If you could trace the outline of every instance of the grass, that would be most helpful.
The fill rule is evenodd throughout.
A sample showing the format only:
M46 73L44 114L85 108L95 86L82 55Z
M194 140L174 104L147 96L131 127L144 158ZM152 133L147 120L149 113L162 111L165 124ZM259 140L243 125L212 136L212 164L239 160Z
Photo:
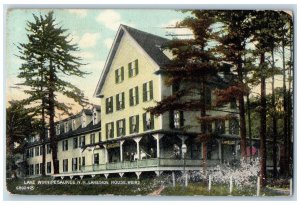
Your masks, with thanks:
M250 187L246 188L242 188L234 187L232 192L230 195L229 190L229 186L224 184L212 185L211 190L212 191L208 191L208 186L203 183L191 183L186 187L178 185L174 187L166 187L161 193L161 195L174 196L256 196L256 189ZM282 196L285 194L280 194L276 192L271 189L265 189L263 190L262 190L260 195L263 196Z
M101 177L98 177L80 180L81 179L71 180L63 180L66 183L76 183L74 184L69 184L39 185L36 183L40 180L47 181L51 181L52 179L48 177L38 178L25 180L23 179L19 179L7 180L7 189L11 194L34 195L129 195L133 196L138 195L147 195L160 188L153 178L143 179L138 181L136 178L110 178L106 179ZM165 187L163 191L159 194L165 196L230 196L228 185L213 184L210 193L204 183L196 182L192 183L189 183L188 187L177 184L174 188L170 185ZM256 188L247 188L239 189L234 186L231 196L256 196ZM261 196L281 196L285 195L269 188L261 191ZM24 184L24 181L30 181L28 180L35 181L35 185ZM99 182L108 184L82 184L85 182L92 183ZM128 181L140 182L138 184L128 184ZM18 190L18 188L32 188L32 190ZM113 181L127 184L112 184ZM58 179L58 182L63 181Z

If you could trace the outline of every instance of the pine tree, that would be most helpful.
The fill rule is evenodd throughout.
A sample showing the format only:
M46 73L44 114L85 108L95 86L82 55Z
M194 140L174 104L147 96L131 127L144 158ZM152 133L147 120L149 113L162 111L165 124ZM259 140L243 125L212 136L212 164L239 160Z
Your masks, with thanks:
M165 76L165 85L173 87L173 93L159 102L155 107L151 107L146 110L150 111L153 114L158 115L167 112L171 112L175 110L180 111L200 111L200 116L196 117L200 124L200 131L197 140L202 143L203 163L204 171L206 171L207 163L207 142L211 140L216 134L209 129L209 124L215 121L228 119L232 117L231 115L211 116L207 116L207 111L213 109L213 105L208 100L212 90L218 87L220 88L225 86L225 82L217 75L222 72L223 73L228 70L227 66L220 62L218 58L217 58L211 45L214 36L213 25L215 22L215 11L208 11L194 10L190 12L193 17L189 17L177 24L177 28L189 28L194 33L194 38L190 39L178 39L176 38L168 42L163 48L172 51L173 57L168 64L162 67L158 73Z
M44 109L40 109L48 116L49 120L50 144L52 152L52 157L54 168L54 174L59 173L59 169L57 157L57 141L54 124L55 113L56 109L64 112L62 113L70 114L71 107L64 103L57 100L57 94L59 93L73 100L81 105L85 103L84 94L79 88L64 80L61 76L76 76L83 77L86 73L80 70L81 62L82 59L73 55L73 53L79 50L77 45L71 43L68 39L69 36L63 28L58 26L52 12L47 13L49 14L39 16L33 15L34 19L34 22L27 22L27 29L28 33L27 35L29 43L23 44L19 44L20 56L26 63L22 64L20 77L25 79L26 85L30 88L27 92L30 96L30 100L34 101L38 100Z
M236 68L235 70L236 76L235 81L232 86L233 89L229 88L228 87L227 92L219 93L219 98L222 98L221 94L233 96L234 100L238 100L238 104L240 125L241 149L241 157L245 159L246 153L246 125L245 112L246 114L245 106L244 97L248 92L248 87L244 79L246 72L245 67L245 63L242 58L248 53L246 46L248 41L251 36L251 28L249 19L251 12L246 10L234 10L232 11L218 11L217 16L218 20L223 27L217 39L220 44L218 47L218 52L223 56L223 60L231 64ZM229 102L223 101L224 104ZM229 100L233 99L228 98Z
M35 121L32 115L32 110L24 108L24 101L10 101L10 106L6 110L6 141L7 165L8 163L7 170L11 176L14 175L14 170L15 162L14 158L17 153L23 153L23 148L26 142L26 138L34 133L35 129ZM15 143L19 144L19 146L15 148Z

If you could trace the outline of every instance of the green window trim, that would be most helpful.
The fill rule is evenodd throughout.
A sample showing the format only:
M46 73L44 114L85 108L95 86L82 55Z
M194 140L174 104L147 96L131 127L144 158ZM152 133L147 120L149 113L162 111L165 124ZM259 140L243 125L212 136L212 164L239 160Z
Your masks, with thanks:
M126 126L125 119L120 119L122 120L118 120L116 124L117 124L117 137L124 136L126 135ZM121 121L123 125L122 131L119 129L121 128L120 125Z
M151 114L146 112L147 113L143 113L143 125L144 131L153 130L154 128L154 115ZM148 123L149 123L148 121L149 119L147 119L147 114L150 114L150 126Z
M130 130L130 134L137 133L139 132L139 115L137 115L129 117ZM134 125L133 123L134 117L136 122ZM135 126L135 130L134 128L133 126Z

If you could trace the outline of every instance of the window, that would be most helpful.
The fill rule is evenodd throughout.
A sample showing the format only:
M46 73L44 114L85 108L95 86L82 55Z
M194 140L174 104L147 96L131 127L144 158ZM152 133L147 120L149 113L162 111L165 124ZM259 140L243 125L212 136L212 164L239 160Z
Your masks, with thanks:
M101 142L101 132L98 133L99 142Z
M116 110L120 110L125 108L125 101L124 103L125 99L125 95L123 91L122 93L117 94L116 97Z
M225 132L225 121L223 120L218 120L217 122L216 120L215 127L216 132L220 134L224 134Z
M137 85L136 87L129 90L129 96L130 102L130 106L133 106L139 104L138 89Z
M47 173L50 174L51 172L51 162L47 162Z
M40 146L40 155L43 155L43 150L44 152L43 148L44 150L43 146L44 145Z
M47 154L50 154L51 152L51 148L50 144L47 144L46 146Z
M137 75L138 73L138 61L137 59L134 61L129 63L128 66L128 74L129 78Z
M111 123L107 123L106 126L106 139L113 138L114 136L114 124L112 121Z
M170 116L169 115L170 128L180 129L181 128L184 126L184 115L183 111L182 111L174 110L176 111L171 111L169 112Z
M63 162L63 172L68 172L68 159L64 159Z
M62 143L62 151L67 151L68 149L68 140L63 140Z
M76 137L74 138L73 139L73 149L79 148L78 147L78 138Z
M67 132L69 131L69 124L70 123L66 122L64 124L64 131Z
M99 153L95 153L97 154L94 154L94 164L99 164Z
M153 81L149 81L149 82L143 84L143 100L144 102L153 99Z
M39 156L40 154L40 147L38 146L36 147L35 148L35 156Z
M239 123L237 119L230 119L229 122L229 134L233 134L238 135L239 133Z
M114 112L113 111L113 97L108 97L110 98L106 98L106 114Z
M154 115L151 114L146 112L146 113L143 114L143 123L144 131L150 130L154 129Z
M125 119L121 119L123 120L118 120L117 123L117 135L118 137L123 136L125 136L125 127L126 129L125 123Z
M79 146L81 147L85 146L85 136L81 136L80 138L79 136Z
M60 135L60 124L57 124L56 127L56 135Z
M90 134L90 144L95 144L95 134Z
M30 148L29 151L29 157L34 157L34 148Z
M136 116L132 116L129 118L130 126L130 134L134 133L138 133L139 131L139 115L134 115Z
M72 171L77 171L78 163L77 162L77 158L72 158Z
M35 175L39 175L40 173L40 168L39 164L35 164Z
M115 82L117 83L121 83L124 79L124 67L122 67L120 68L115 70Z

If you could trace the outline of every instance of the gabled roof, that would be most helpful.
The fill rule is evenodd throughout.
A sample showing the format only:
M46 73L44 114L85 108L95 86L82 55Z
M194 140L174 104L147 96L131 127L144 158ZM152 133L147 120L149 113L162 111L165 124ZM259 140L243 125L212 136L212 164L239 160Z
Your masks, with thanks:
M116 35L112 46L107 59L103 70L98 83L95 91L94 94L95 97L99 97L101 91L113 60L118 47L124 33L125 33L129 34L132 38L146 53L156 64L160 67L169 61L169 58L165 55L161 49L161 46L165 43L169 41L168 39L152 34L124 25L121 24L118 30Z

